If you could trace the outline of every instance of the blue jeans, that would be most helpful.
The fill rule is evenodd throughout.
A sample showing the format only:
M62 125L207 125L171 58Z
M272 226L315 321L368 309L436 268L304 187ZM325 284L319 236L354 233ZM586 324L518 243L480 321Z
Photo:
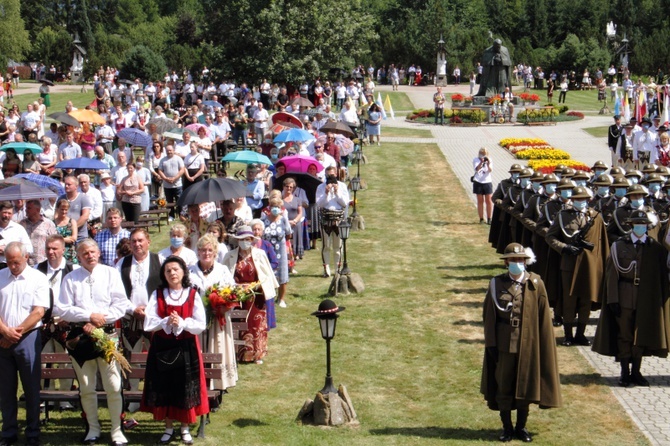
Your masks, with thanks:
M237 144L239 144L239 140L241 137L242 141L242 145L246 146L247 144L248 129L232 129L232 140Z

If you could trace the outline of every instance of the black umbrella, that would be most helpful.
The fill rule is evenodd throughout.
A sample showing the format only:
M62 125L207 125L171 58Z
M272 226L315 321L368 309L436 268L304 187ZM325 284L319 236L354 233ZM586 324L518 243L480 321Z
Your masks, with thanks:
M315 196L317 187L322 184L322 180L307 173L287 173L282 176L274 179L273 188L281 191L283 187L283 181L287 178L292 178L296 181L296 185L304 190L310 203L315 203L316 199Z
M323 126L318 130L322 133L328 133L328 132L340 134L349 138L356 136L348 125L340 121L329 121Z
M49 86L54 86L54 83L51 81L47 79L40 79L39 82L45 84Z
M122 80L118 80L117 83L122 84L129 85L133 85L134 83L133 81L125 79L120 79Z
M65 112L56 112L49 115L49 117L64 124L76 127L80 127L80 124L78 120Z
M246 194L246 189L243 183L239 181L227 178L211 178L191 185L183 192L178 202L178 206L184 206L192 204L197 204L209 202L216 202L244 197Z

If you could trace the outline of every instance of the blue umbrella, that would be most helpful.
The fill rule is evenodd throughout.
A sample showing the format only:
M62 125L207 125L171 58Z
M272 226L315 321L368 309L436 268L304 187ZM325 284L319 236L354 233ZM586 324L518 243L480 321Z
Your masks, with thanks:
M79 157L81 158L76 158L62 161L55 165L56 168L65 169L80 169L103 170L109 170L110 168L107 164L98 160L85 157Z
M216 108L223 108L223 105L216 101L209 100L203 102L203 105Z
M250 150L244 150L242 151L232 152L223 157L221 161L232 162L236 162L248 164L260 164L273 165L272 161L266 156L254 151Z
M131 146L148 147L152 145L152 140L150 136L144 132L140 130L133 128L125 128L117 133L117 137L124 138Z
M12 183L14 178L23 178L30 181L43 188L47 188L55 192L59 195L65 194L64 188L59 181L48 176L30 173L24 174L18 174L5 180L8 183Z
M273 140L274 143L299 142L303 142L313 140L315 139L314 135L302 129L292 128L279 133Z
M22 199L23 200L50 198L54 198L58 196L55 193L48 189L40 187L34 184L18 184L7 188L0 190L0 201L9 201Z
M44 150L38 145L33 143L27 142L10 142L10 143L3 145L0 150L5 151L11 148L15 150L18 153L22 153L26 150L30 150L33 154L40 153Z

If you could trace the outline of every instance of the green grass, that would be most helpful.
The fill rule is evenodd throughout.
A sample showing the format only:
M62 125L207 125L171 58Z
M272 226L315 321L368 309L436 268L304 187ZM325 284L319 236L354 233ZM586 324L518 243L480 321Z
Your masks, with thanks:
M595 137L601 138L605 138L607 135L608 130L608 126L600 126L602 127L598 127L584 128L583 130L591 135Z
M334 298L347 311L341 312L332 346L332 370L335 383L347 385L361 424L355 428L326 429L297 425L294 420L301 406L323 386L325 371L325 346L312 313L328 290L329 280L321 278L320 251L307 251L288 287L287 309L277 309L278 327L269 333L269 353L263 365L241 365L238 385L225 396L223 408L211 416L207 438L198 444L222 444L275 445L461 445L496 442L500 423L497 413L489 410L478 392L483 348L481 306L490 276L503 272L501 259L485 244L488 226L476 224L476 211L436 144L413 144L410 151L405 145L388 143L380 149L367 149L368 164L362 166L361 174L370 188L358 193L359 211L365 218L367 230L352 233L347 245L349 267L365 279L365 293ZM565 407L544 412L532 407L529 426L538 444L559 445L647 444L645 438L635 427L603 381L595 373L575 348L559 348L559 363ZM52 444L74 444L82 431L78 412L54 412L54 421L45 428L44 439ZM151 444L159 438L162 427L146 414L136 414L142 425L126 435L132 444ZM152 234L152 250L165 247L167 230ZM426 179L425 165L443 174ZM103 409L102 421L108 416Z
M383 103L388 95L391 102L392 107L395 113L410 111L414 109L413 105L407 94L400 92L391 92L385 91L381 93ZM377 97L375 94L375 100Z
M565 106L566 105L572 110L597 113L602 107L604 103L597 101L597 89L592 90L578 91L567 91ZM539 94L541 105L544 105L548 102L546 94L546 89L542 90L536 90L530 89L530 93ZM563 105L563 103L558 104L558 99L559 91L555 91L553 97L553 102L555 106ZM614 107L614 103L609 100L609 89L607 92L608 106L612 111ZM519 94L523 92L523 88L515 87L514 90L514 94L518 96Z
M387 126L383 126L382 137L395 137L418 138L433 138L432 134L430 130L424 130L411 128L391 127Z
M58 93L52 93L57 87L52 87L52 92L50 95L51 106L47 111L47 115L56 112L64 112L67 102L71 100L76 108L83 108L91 103L95 97L92 91L84 93L77 91ZM36 101L39 97L39 93L26 93L22 94L15 94L13 100L19 107L21 111L25 110L28 103ZM6 101L5 103L6 107L12 100Z

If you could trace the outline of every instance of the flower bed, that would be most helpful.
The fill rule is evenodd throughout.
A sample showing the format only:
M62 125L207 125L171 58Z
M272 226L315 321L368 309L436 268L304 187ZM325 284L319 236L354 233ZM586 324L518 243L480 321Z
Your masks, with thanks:
M463 102L465 98L464 97L463 95L459 93L456 93L451 95L451 101L454 102Z
M532 160L528 162L528 166L534 170L540 172L544 174L553 173L556 166L562 164L568 167L572 168L576 170L581 170L589 172L591 170L590 167L583 163L573 160L550 160L545 159L541 160Z
M584 119L584 114L580 112L576 111L571 111L566 113L567 116L571 116L576 117L580 119Z
M516 155L516 159L531 160L570 160L570 154L562 150L558 149L551 148L549 149L529 149L517 152Z
M556 118L559 114L558 109L543 109L531 110L524 110L518 113L517 120L521 121L534 122L540 122L547 121L551 118Z
M539 95L525 92L518 95L518 96L522 101L529 102L536 102L540 101L540 99Z
M449 109L444 109L443 112L445 121L457 123L480 123L484 121L486 117L486 113L481 110L459 110L456 114L459 119L451 121L454 114L453 110ZM411 121L427 123L433 123L435 114L433 109L421 109L419 110L415 110L407 115L406 119Z

